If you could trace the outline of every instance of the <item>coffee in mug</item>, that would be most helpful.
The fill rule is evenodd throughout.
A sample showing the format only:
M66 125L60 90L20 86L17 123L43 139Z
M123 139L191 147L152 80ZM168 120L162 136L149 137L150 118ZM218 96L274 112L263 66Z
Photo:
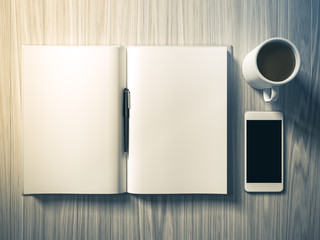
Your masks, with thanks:
M263 89L264 100L267 102L276 101L278 97L279 91L278 87L292 80L298 73L300 66L300 55L297 49L293 43L286 39L280 38L272 38L264 42L251 51L245 58L242 65L242 70L245 80L253 87L259 89ZM268 90L271 90L271 96L269 96Z

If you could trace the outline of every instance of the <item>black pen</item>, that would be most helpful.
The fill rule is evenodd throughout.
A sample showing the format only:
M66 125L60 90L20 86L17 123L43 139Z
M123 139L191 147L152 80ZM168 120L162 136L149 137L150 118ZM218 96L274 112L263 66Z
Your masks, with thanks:
M124 102L123 107L124 125L124 152L128 152L129 150L129 128L130 104L130 93L129 89L125 88L123 92L123 100Z

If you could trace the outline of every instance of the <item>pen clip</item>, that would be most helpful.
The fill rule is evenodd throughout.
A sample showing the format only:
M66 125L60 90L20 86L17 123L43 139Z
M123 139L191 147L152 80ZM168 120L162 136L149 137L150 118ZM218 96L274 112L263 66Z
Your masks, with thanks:
M129 90L125 91L127 92L127 104L129 110L131 107L131 102L130 95L130 91Z
M124 95L123 100L123 112L124 116L127 116L128 118L130 107L131 109L130 93L129 89L125 88L123 91L124 94L123 97Z

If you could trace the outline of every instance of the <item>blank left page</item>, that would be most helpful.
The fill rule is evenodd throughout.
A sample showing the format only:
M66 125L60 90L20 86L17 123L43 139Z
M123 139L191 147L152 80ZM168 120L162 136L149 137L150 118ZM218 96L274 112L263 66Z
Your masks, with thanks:
M122 138L122 91L126 84L126 54L125 49L118 47L94 46L23 46L22 51L22 94L23 134L24 194L108 194L126 192L126 161L123 153Z

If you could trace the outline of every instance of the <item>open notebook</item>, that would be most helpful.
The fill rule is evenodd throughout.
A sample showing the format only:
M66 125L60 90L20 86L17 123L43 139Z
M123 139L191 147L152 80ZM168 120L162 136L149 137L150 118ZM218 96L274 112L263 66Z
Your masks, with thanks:
M22 46L22 86L23 134L24 194L112 194L126 192L140 194L210 193L227 194L227 86L228 48L207 46L199 47L185 47L151 46L135 47L95 46ZM124 153L123 108L123 88L130 89L130 110L129 153Z

